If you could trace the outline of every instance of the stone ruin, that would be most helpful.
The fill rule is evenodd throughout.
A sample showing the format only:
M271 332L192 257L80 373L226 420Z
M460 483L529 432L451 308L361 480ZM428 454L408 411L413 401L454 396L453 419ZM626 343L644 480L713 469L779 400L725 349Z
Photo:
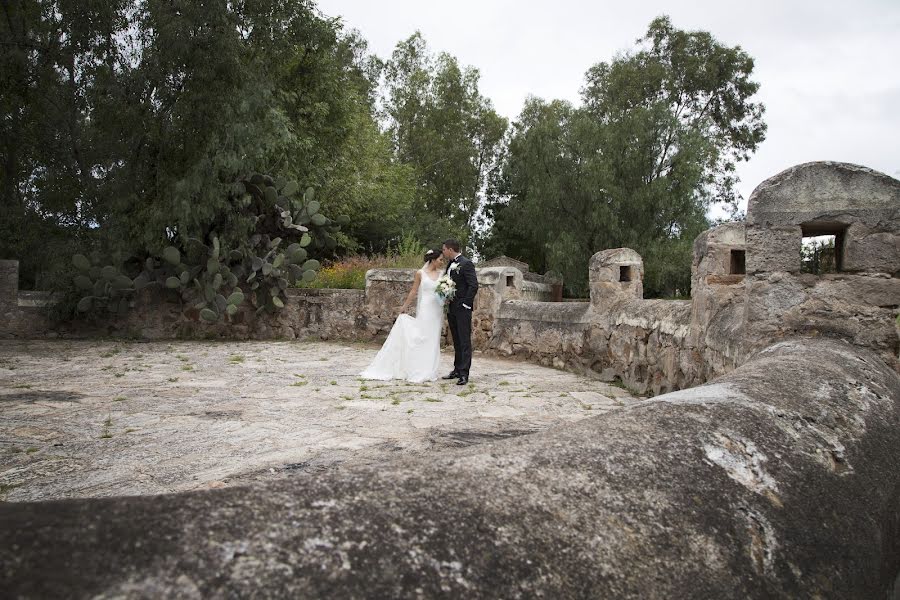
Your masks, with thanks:
M603 250L589 261L591 301L558 303L525 300L522 271L509 265L480 269L474 320L476 347L484 352L514 356L622 384L655 397L636 406L537 434L435 455L414 456L266 485L155 497L84 499L0 505L0 586L14 597L65 595L119 596L542 597L761 597L900 598L900 368L897 319L900 302L900 181L860 166L819 161L793 167L760 184L750 198L746 222L725 224L703 233L694 243L691 301L643 300L641 257L631 249ZM370 271L365 291L297 290L290 306L275 320L243 322L236 335L258 338L380 339L411 280L410 271ZM173 311L160 311L137 299L133 316L105 331L152 337L226 333ZM818 275L800 272L800 247L804 235L835 235L837 273ZM47 334L24 296L0 290L7 335ZM86 333L54 326L56 336Z

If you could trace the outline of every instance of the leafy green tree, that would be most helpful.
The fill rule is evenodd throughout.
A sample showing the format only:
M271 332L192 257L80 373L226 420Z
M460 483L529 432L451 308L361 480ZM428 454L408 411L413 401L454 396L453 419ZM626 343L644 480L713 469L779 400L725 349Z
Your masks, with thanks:
M384 105L397 159L414 170L417 192L412 208L410 222L423 242L434 242L434 236L455 235L465 242L472 239L483 203L488 177L498 164L507 121L496 113L491 104L478 90L479 72L471 67L461 67L455 57L445 53L435 56L429 51L422 35L418 32L398 45L385 67L385 92Z
M233 202L232 185L251 172L275 173L317 188L322 203L329 204L331 192L360 214L390 192L400 207L388 214L399 214L410 201L413 184L407 169L392 159L390 145L378 129L374 111L373 62L365 56L365 44L356 34L343 32L338 21L322 18L308 0L113 0L99 3L67 0L11 0L0 7L0 78L0 208L0 255L22 259L23 285L35 284L54 264L68 270L67 259L77 249L157 255L178 237L194 237L209 245L214 234L230 249L246 241L254 226ZM357 244L345 234L338 243ZM339 215L332 205L326 207L328 214Z
M763 106L750 100L759 85L750 79L754 61L738 47L724 46L707 33L676 30L666 16L654 20L636 50L590 68L582 92L583 106L576 108L565 102L530 99L514 125L501 175L495 180L488 212L495 224L482 243L485 254L502 252L522 257L538 269L551 268L564 274L570 294L583 295L587 292L586 259L597 250L622 246L634 248L645 258L645 289L649 295L668 295L689 290L691 241L709 224L704 214L714 202L736 203L734 164L747 158L764 138Z

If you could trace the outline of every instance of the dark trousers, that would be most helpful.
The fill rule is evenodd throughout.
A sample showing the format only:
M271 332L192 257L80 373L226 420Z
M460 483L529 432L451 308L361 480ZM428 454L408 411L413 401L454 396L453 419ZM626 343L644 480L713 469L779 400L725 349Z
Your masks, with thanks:
M459 374L468 376L471 365L472 355L471 335L472 323L472 311L461 307L451 307L448 313L448 322L453 342L455 354L454 365L454 371Z

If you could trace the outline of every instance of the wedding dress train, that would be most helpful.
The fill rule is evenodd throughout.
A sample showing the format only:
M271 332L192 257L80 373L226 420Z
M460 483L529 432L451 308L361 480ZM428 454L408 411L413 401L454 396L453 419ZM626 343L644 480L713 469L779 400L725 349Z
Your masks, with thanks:
M432 381L437 379L440 359L440 336L444 318L443 303L436 293L437 280L431 278L423 267L420 271L421 276L417 299L416 318L404 313L398 316L385 342L371 363L360 375L364 379L382 380L403 379L412 382Z

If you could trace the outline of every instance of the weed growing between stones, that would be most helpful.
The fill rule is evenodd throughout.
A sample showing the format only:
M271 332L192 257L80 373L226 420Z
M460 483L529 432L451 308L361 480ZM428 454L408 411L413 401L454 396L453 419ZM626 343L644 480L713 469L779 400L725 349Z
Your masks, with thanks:
M294 382L290 384L290 386L295 387L301 387L307 385L308 382L304 380Z
M25 450L26 454L32 454L37 452L38 450L38 448L34 447L30 447Z
M108 415L106 420L103 423L103 429L102 433L100 437L101 439L105 439L112 438L112 435L110 431L110 428L112 425L111 415Z
M178 377L169 377L167 380L168 382L173 383L178 381Z
M127 398L123 396L118 396L114 398L114 401L119 402L121 402L127 400Z
M0 484L0 501L6 501L6 497L9 492L14 489L23 485L24 484L18 483L14 483L10 484Z
M229 357L229 362L234 363L232 364L242 363L246 360L245 359L244 355L233 355Z

